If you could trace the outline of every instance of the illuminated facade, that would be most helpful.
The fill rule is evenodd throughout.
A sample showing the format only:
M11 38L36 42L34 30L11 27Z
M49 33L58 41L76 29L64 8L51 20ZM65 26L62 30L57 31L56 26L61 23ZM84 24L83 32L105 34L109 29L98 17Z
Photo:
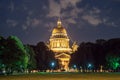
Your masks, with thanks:
M69 42L70 40L67 34L67 33L66 29L62 26L62 23L60 19L57 21L57 26L55 27L54 28L52 32L52 35L50 36L49 43L49 47L54 53L55 51L55 58L59 60L59 63L60 69L65 69L66 71L70 68L68 67L70 58L71 58L70 55L73 51L77 50L77 46L75 43L72 47L72 50L70 47Z

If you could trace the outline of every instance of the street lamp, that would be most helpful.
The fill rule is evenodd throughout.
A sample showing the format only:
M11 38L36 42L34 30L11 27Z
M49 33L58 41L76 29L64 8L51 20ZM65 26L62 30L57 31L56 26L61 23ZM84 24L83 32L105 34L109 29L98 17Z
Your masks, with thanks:
M53 62L51 62L51 67L54 67L55 65L55 63Z
M91 73L92 67L93 67L91 63L89 63L88 66L88 71L90 71Z
M78 67L75 65L73 65L73 68L76 69Z
M92 66L93 65L89 63L88 66L88 68L91 68Z
M53 70L54 69L56 64L55 63L53 60L50 64L51 69Z

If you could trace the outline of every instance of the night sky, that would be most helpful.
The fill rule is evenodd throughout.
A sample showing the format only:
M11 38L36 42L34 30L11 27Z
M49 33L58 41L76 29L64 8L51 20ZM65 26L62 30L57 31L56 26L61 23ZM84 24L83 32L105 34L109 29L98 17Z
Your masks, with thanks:
M120 0L0 0L0 35L6 38L11 35L14 35L21 39L25 44L36 44L41 41L47 42L48 41L51 34L51 30L55 27L59 16L61 18L63 26L67 29L68 34L71 40L72 43L72 41L76 41L79 43L85 41L83 42L89 41L93 42L97 39L103 39L120 38Z

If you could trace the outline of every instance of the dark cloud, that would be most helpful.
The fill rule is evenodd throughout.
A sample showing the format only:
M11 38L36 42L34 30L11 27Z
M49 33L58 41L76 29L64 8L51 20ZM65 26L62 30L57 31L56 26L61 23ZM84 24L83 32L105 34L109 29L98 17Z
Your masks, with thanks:
M120 32L117 30L120 30L119 25L120 27L120 15L119 17L120 11L119 9L120 5L120 0L41 0L15 0L1 0L0 3L0 35L5 36L14 35L18 36L26 43L36 44L35 43L44 40L42 41L46 41L48 40L52 30L56 25L56 24L58 17L60 17L62 21L64 27L68 29L67 30L71 38L73 38L73 40L80 41L90 41L94 40L99 37L100 38L104 38L119 37ZM115 33L114 34L114 35L111 34Z
M16 27L18 23L16 20L8 19L7 18L6 22L8 25L8 26L12 27Z

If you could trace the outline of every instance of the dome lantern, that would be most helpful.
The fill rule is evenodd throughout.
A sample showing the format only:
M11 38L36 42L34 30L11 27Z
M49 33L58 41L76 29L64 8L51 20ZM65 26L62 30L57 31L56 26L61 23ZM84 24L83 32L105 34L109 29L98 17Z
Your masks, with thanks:
M57 22L58 29L59 28L61 28L62 24L61 19L60 21L60 17Z

